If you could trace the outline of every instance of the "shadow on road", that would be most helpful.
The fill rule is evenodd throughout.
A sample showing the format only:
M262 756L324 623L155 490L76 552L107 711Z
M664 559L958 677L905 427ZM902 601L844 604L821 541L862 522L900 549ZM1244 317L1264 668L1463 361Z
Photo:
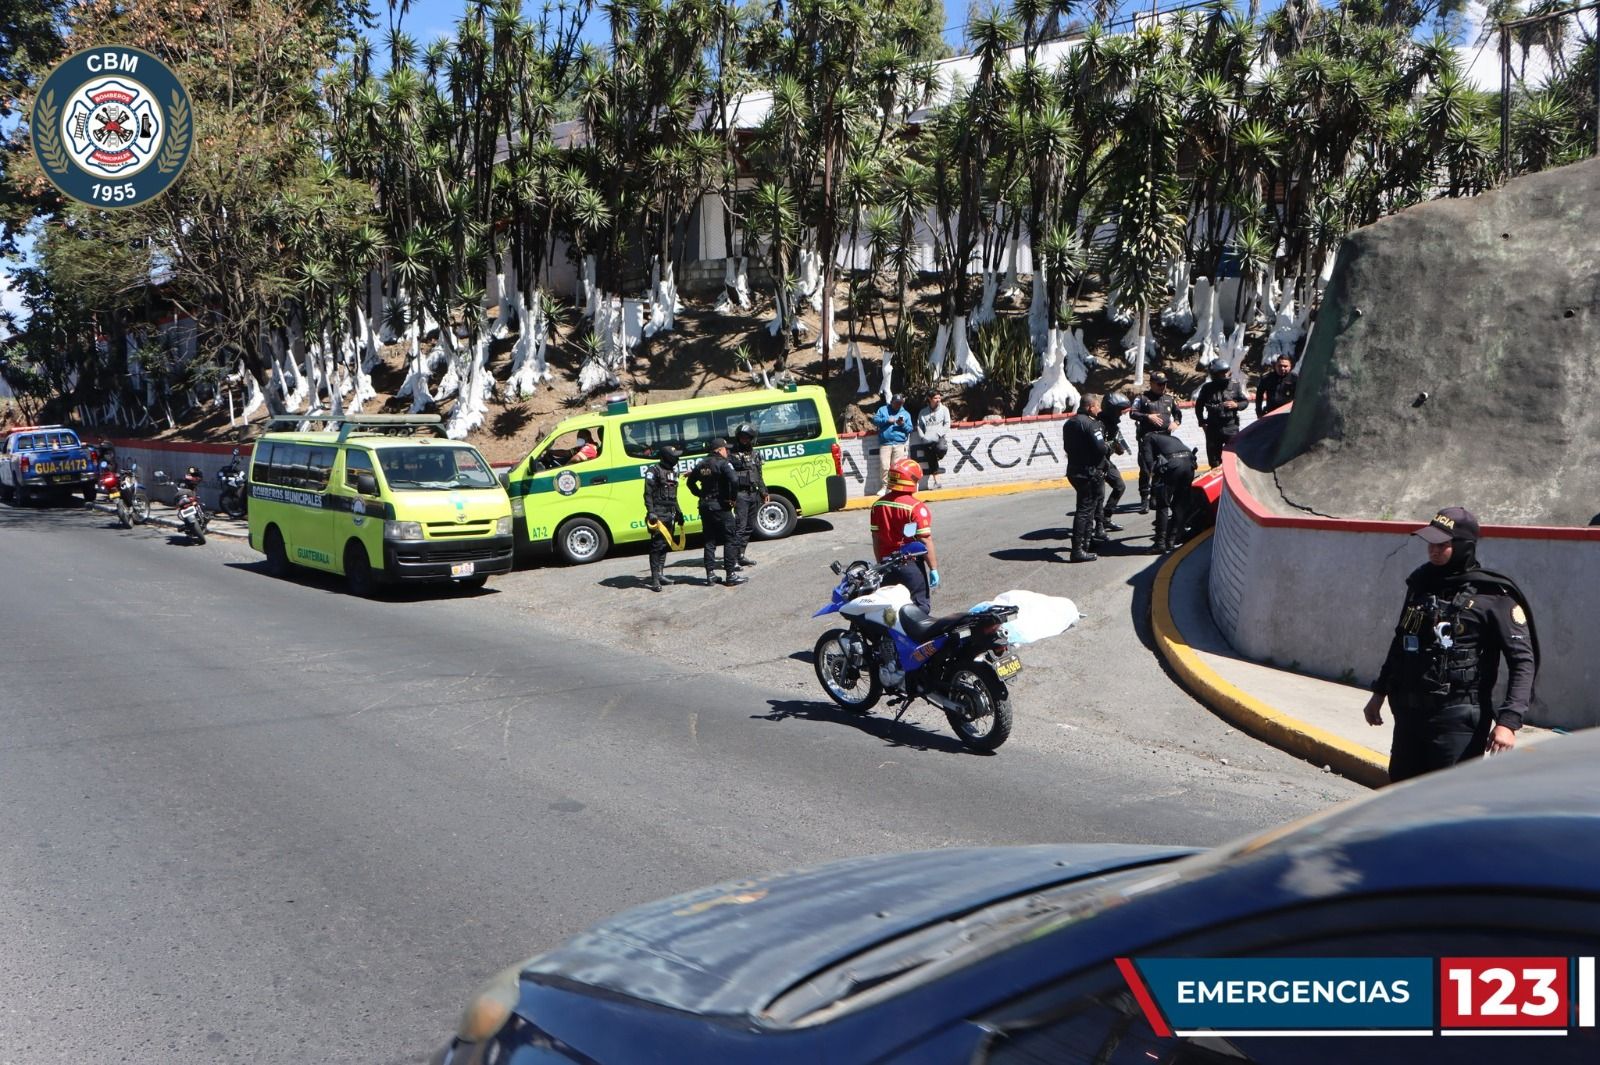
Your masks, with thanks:
M932 751L950 754L981 754L968 748L952 736L928 728L916 721L904 719L896 721L889 717L846 711L829 702L786 699L771 699L769 713L762 715L755 715L753 719L777 722L799 720L847 726L885 741L888 745L922 751Z
M474 588L451 582L429 582L386 585L366 601L379 603L401 605L443 599L471 599L500 594L492 582L497 579L492 577L486 586ZM284 579L283 583L354 598L348 591L344 576L297 567ZM273 580L263 560L244 562L233 561L223 563L226 568L257 574L264 580Z

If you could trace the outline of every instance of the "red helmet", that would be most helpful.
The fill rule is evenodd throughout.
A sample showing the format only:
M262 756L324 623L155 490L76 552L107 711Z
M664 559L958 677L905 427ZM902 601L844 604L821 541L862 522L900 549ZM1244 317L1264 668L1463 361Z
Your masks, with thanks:
M887 477L887 488L910 492L916 490L923 475L920 465L914 460L907 458L896 462L890 467Z

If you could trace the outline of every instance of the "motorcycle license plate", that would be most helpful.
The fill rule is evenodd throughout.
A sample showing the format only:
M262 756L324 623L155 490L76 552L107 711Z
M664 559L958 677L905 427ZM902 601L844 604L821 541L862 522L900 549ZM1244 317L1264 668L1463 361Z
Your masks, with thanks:
M1014 656L1009 656L998 663L995 668L998 676L1002 679L1007 679L1019 673L1022 667L1020 659Z
M468 562L456 563L451 565L451 575L453 578L473 576L475 572L475 562Z

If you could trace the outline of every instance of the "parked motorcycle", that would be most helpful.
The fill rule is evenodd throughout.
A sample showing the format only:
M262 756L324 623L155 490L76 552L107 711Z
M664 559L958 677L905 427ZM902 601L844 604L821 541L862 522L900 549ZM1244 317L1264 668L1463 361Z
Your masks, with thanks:
M976 751L993 751L1007 741L1012 729L1012 709L1006 682L1020 672L1022 664L1013 646L1060 633L1079 619L1072 601L1016 590L948 617L932 617L911 603L909 591L899 584L883 585L885 575L903 561L917 559L926 552L922 544L914 541L876 565L859 560L845 567L836 561L830 567L840 578L829 603L812 616L839 613L850 625L825 631L814 647L814 670L829 699L847 710L866 713L887 692L899 719L919 697L942 710L962 744Z
M220 486L219 499L219 511L241 521L247 517L248 495L246 475L240 457L240 449L234 448L232 452L232 462L217 472L217 478Z
M203 478L196 466L190 466L180 482L175 483L175 495L173 505L184 530L195 543L202 545L206 542L206 533L209 522L209 514L198 494ZM170 483L165 472L157 470L155 476L157 485Z
M130 462L127 466L114 474L111 483L106 484L107 495L115 505L119 522L125 529L146 522L149 516L149 499L145 490L138 480L137 474L138 466L136 462Z

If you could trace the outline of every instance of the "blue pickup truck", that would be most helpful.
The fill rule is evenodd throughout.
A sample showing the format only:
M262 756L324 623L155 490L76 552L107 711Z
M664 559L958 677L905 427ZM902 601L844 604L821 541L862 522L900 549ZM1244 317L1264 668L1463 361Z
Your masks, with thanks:
M58 425L14 427L6 430L0 449L0 499L15 505L23 505L36 499L82 493L85 499L92 502L95 496L97 452L83 443L72 429Z

